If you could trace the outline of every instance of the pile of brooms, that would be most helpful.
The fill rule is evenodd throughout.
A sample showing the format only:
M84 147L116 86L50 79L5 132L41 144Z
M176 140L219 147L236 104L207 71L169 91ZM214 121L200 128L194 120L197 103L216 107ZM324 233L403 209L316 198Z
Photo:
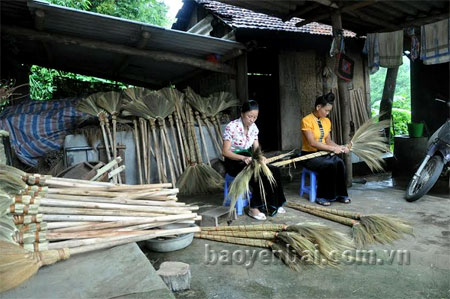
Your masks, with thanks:
M20 284L34 274L41 266L50 264L69 258L71 255L164 236L170 236L201 231L197 226L173 229L165 229L165 225L175 223L193 223L201 218L194 212L198 208L177 201L178 189L172 188L172 184L134 185L122 185L118 186L108 183L57 178L36 174L28 174L9 166L0 166L0 282L0 292L10 289Z
M292 269L296 271L300 271L302 265L316 265L320 266L327 265L335 266L339 263L344 251L353 250L354 246L350 239L343 234L317 223L300 223L295 225L273 224L234 226L211 227L202 227L202 232L194 235L198 238L234 244L265 248L269 248L287 265Z

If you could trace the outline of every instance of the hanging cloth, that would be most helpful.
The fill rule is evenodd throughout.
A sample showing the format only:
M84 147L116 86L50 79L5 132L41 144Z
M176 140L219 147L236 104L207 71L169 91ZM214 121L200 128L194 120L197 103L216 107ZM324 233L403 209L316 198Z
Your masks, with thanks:
M396 67L402 65L403 61L403 29L398 31L381 33L378 33L379 49L379 58L380 66L388 68Z
M450 33L449 28L450 18L433 23L421 26L421 55L420 57L426 65L445 63L450 61Z
M410 58L413 62L414 61L419 57L420 46L420 44L419 40L415 34L415 31L413 27L411 27L407 29L407 33L411 40Z
M375 33L371 33L367 35L363 50L363 53L367 55L368 57L368 63L369 73L372 74L376 73L379 69L380 65L379 50L379 46L378 35Z

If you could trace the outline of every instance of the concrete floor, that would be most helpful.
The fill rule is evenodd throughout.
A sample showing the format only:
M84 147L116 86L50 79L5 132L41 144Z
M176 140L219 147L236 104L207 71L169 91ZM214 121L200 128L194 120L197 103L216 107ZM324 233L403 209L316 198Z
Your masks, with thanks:
M230 264L219 263L211 264L204 260L212 255L205 255L206 245L218 255L223 250L248 250L257 254L265 250L257 248L241 246L196 239L189 247L176 252L160 254L143 250L157 270L163 261L181 261L191 265L192 279L191 290L175 293L176 298L450 298L450 216L448 187L444 184L444 188L435 190L415 203L407 203L403 198L407 179L397 180L399 186L394 186L393 180L380 177L372 178L365 184L354 184L349 190L352 200L350 205L335 203L332 207L369 214L386 214L401 217L409 221L414 228L415 237L408 236L390 245L377 244L367 248L374 250L383 264L370 265L342 264L338 269L329 267L305 266L303 272L294 272L275 258L267 264L267 259L257 258L253 266L238 265L234 259ZM291 224L307 221L320 222L343 232L349 233L351 228L287 208L287 214L269 218L266 222ZM181 198L182 201L195 203L206 209L222 203L223 195L218 193L205 196ZM298 196L299 178L295 175L293 181L284 183L284 187L288 200L299 201L307 204L307 200ZM393 263L389 263L389 253L383 250L407 250L410 255L410 265L399 265L399 256L394 256ZM246 216L240 216L232 225L260 223Z

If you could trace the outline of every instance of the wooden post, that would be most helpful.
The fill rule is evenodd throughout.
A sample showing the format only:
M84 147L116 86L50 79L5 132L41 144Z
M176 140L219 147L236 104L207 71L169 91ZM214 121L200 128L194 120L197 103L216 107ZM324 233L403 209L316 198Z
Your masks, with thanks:
M380 120L391 119L393 102L394 92L395 94L396 83L399 66L392 68L388 68L386 75L384 87L380 104ZM390 127L385 129L385 134L389 141L390 140Z
M243 54L236 58L236 91L237 97L240 101L242 103L248 100L248 80L247 71L248 73L247 64L247 53L243 53Z
M350 139L350 122L349 99L349 95L348 86L347 82L339 78L338 79L338 88L340 105L341 115L341 123L343 140L344 144L349 143ZM352 169L351 154L346 154L348 155L344 155L344 161L346 166L347 174L347 186L351 186L352 182ZM340 13L334 13L331 18L333 30L335 32L342 29L342 24L341 17Z

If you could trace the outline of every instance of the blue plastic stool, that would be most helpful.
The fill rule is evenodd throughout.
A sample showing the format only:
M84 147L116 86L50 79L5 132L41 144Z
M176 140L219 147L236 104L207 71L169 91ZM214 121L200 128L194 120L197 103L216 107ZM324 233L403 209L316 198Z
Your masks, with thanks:
M316 199L317 185L317 173L306 168L303 168L302 173L301 183L300 192L300 198L304 193L308 193L309 195L309 201L313 203ZM310 184L311 185L307 186L305 181L307 173L309 175L310 179Z
M251 198L251 194L249 194L249 198L248 198L244 195L239 196L238 198L235 206L237 215L239 215L239 216L243 214L244 207L248 206L249 204L249 199ZM228 197L228 195L229 187L235 178L231 176L228 174L225 175L224 196L224 200L223 205L226 206L230 206L231 201Z

